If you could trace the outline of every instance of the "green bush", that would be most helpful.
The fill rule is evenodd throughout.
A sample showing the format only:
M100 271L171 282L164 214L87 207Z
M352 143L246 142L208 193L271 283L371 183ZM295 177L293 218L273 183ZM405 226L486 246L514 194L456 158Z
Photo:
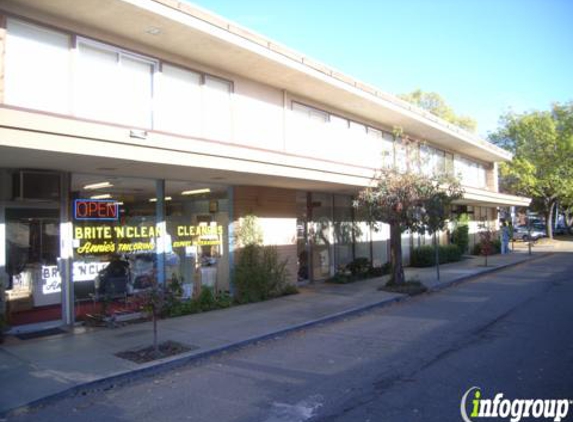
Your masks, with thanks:
M391 266L390 262L387 262L381 266L377 267L370 267L368 271L368 276L371 277L380 277L382 276L390 273Z
M352 275L357 276L366 276L371 267L371 263L367 258L363 257L358 257L360 258L356 258L348 264L347 264L346 268L350 271Z
M414 267L429 267L435 265L435 248L432 246L423 246L413 250L411 256L411 261L410 265ZM440 264L452 262L460 261L462 257L462 253L457 245L439 245L439 254Z
M215 299L216 299L216 308L221 309L228 308L232 306L233 304L233 300L232 296L228 293L227 292L223 292L223 293L218 294Z
M468 252L469 242L469 226L466 224L458 224L456 228L455 228L453 232L452 237L453 244L457 246L462 253L462 254Z
M280 261L276 247L272 246L263 246L255 244L248 244L240 250L235 268L235 298L238 303L242 303L257 302L281 295L286 287L288 277L287 264L288 260Z
M431 246L421 246L421 247L414 249L411 254L410 259L410 265L414 267L427 267L435 265L435 249Z
M388 262L381 266L375 267L370 265L370 261L365 258L357 258L345 266L340 268L334 276L326 280L326 282L340 284L345 284L370 278L380 277L390 273L391 264Z
M199 306L202 311L208 311L216 308L216 299L211 288L206 287L202 287L201 292L198 298Z
M463 255L461 250L455 243L450 245L445 245L441 246L439 251L440 255L440 263L456 262L461 260Z

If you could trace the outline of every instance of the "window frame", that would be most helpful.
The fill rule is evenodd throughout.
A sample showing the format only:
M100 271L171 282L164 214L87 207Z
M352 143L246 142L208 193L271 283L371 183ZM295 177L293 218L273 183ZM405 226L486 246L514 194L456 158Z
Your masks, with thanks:
M151 67L151 76L149 122L143 129L153 130L155 127L154 121L156 108L155 103L156 100L155 95L159 81L158 74L161 70L161 60L112 45L82 36L76 35L73 39L73 49L72 53L73 67L72 77L73 81L72 93L73 97L72 111L71 115L76 118L95 120L117 124L125 126L133 126L128 123L120 120L112 121L106 119L100 120L96 117L87 117L78 115L77 97L79 90L79 83L78 79L81 56L80 46L83 45L106 52L110 52L116 54L116 64L118 71L118 75L121 75L122 59L123 57L152 66Z

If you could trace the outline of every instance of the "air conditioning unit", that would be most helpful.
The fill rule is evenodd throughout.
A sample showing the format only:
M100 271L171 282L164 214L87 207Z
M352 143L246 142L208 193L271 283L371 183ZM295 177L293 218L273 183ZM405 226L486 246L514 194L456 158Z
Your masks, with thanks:
M29 170L22 170L14 173L12 181L13 189L13 198L16 200L49 200L54 201L60 199L60 188L61 178L60 173L51 171Z

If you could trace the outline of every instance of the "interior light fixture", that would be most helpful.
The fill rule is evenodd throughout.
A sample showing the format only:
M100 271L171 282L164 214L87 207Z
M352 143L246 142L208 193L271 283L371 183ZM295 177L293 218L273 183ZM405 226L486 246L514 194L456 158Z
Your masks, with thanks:
M83 186L83 189L88 190L93 190L111 187L113 187L113 183L112 185L109 181L104 181L106 182L101 182L90 184Z
M110 199L112 197L111 194L102 194L100 195L94 195L89 198L93 199Z
M210 193L211 192L210 188L205 188L201 189L189 190L181 192L181 195L194 195L206 193Z
M171 201L172 199L172 197L168 196L164 198L164 201ZM150 201L148 202L157 202L157 198L152 198L148 200Z

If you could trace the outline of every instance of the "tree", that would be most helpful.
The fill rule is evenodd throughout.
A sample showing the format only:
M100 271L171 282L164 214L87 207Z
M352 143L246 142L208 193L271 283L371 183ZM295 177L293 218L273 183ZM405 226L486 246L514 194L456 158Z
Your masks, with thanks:
M439 246L437 238L437 233L445 228L449 219L449 213L448 206L455 200L463 198L463 192L459 180L445 173L432 176L432 183L426 183L425 199L423 205L421 216L422 224L419 230L422 233L428 232L433 237L435 252L436 272L437 279L440 280L439 256Z
M136 294L138 300L141 308L151 316L153 328L153 348L155 357L159 357L160 353L158 339L158 321L161 317L168 303L172 302L173 300L172 296L175 292L158 282L157 277L153 276L147 288L141 291Z
M500 164L501 181L500 186L503 190L519 195L534 197L534 202L540 204L541 211L545 214L547 224L548 236L553 238L552 217L557 201L562 200L566 204L573 195L573 101L566 104L554 104L550 111L534 111L521 114L510 113L502 117L501 121L502 125L498 131L489 137L492 142L508 150L514 154L512 162Z
M480 226L479 236L480 240L479 246L480 244L480 254L485 258L484 266L488 267L488 256L492 255L494 250L493 245L493 240L494 236L493 233L487 225L484 224Z
M405 281L402 259L401 239L402 233L407 230L422 232L430 230L434 233L443 227L446 218L445 207L463 194L459 182L446 173L427 175L410 166L406 170L401 170L396 167L384 168L378 171L374 177L371 185L359 193L355 206L365 208L372 224L385 223L390 226L391 278L390 283L401 284Z
M438 93L432 92L425 92L419 89L407 94L400 94L398 97L427 111L451 123L471 132L476 132L477 124L475 120L470 117L456 114L453 110Z

